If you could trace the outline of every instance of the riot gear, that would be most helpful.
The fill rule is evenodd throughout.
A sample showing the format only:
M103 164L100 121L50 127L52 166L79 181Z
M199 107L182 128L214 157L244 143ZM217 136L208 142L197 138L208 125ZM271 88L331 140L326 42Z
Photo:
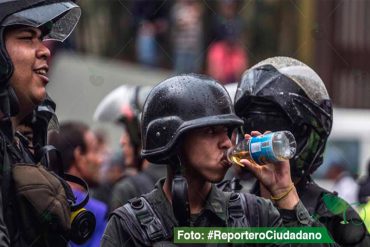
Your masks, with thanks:
M33 132L33 144L35 155L35 159L60 177L60 179L66 192L70 213L70 218L68 218L70 224L70 228L66 235L74 242L78 244L84 244L92 235L94 233L96 222L94 214L84 208L89 200L89 188L87 183L81 178L68 174L64 173L63 168L62 159L58 150L54 147L50 145L47 145L47 132L51 130L55 131L59 131L59 123L55 113L56 106L53 100L47 95L46 99L37 107L33 114L34 115L32 124ZM77 202L69 185L63 181L63 180L77 184L86 190L86 194L80 202ZM54 150L56 157L53 162L49 162L49 152L53 152Z
M299 177L308 175L315 171L322 163L326 141L330 133L332 126L332 105L324 84L320 78L313 70L303 63L292 58L284 57L273 57L265 60L252 67L243 74L242 79L238 85L235 97L235 108L236 114L244 120L243 134L248 133L253 130L263 131L290 130L294 135L297 141L297 151L295 156L291 161L292 176Z
M12 168L16 197L19 202L20 214L20 222L22 225L22 232L28 243L37 243L37 235L41 233L46 226L51 231L59 234L66 239L65 242L69 239L78 244L84 243L90 238L94 231L96 222L94 214L84 208L89 200L89 191L87 183L80 178L69 174L58 174L51 172L42 165L38 164L17 164ZM87 193L81 202L77 202L71 189L65 181L69 181L77 184L83 187Z
M12 0L8 1L1 1L0 6L0 64L0 109L5 116L14 116L17 112L17 99L13 89L9 87L8 81L12 75L13 71L13 65L5 46L4 37L6 28L13 26L29 26L39 28L43 33L44 40L51 40L64 41L73 30L77 23L81 14L81 10L73 1L67 0L29 0L25 1L21 0Z
M24 146L29 148L24 150L37 164L23 163L13 165L12 170L16 195L23 215L20 217L25 237L29 242L35 241L35 236L41 231L43 226L47 225L52 231L57 232L64 237L78 244L82 244L90 238L94 231L96 222L94 214L83 207L89 202L89 188L87 183L82 179L73 175L64 173L61 155L55 147L47 144L47 131L51 129L57 132L59 126L55 111L56 104L48 95L45 100L24 120L24 124L32 128L33 132L32 143L17 130L16 136L20 138ZM86 194L81 201L77 201L70 187L66 181L77 184L86 190ZM37 212L34 216L31 212ZM32 216L33 221L29 220ZM48 191L43 194L42 191Z
M275 208L270 200L265 200L252 195L227 193L216 188L213 182L222 178L231 164L222 163L225 158L224 151L231 146L231 142L227 135L226 130L242 125L242 121L235 115L229 95L224 87L211 78L198 75L191 74L172 77L162 82L152 89L144 105L142 117L142 124L143 156L152 162L164 161L168 166L167 177L158 182L154 190L138 199L131 200L129 205L127 204L115 211L111 217L102 240L102 245L121 246L127 244L131 246L154 246L153 242L170 241L174 239L174 235L169 236L165 233L173 233L173 228L179 226L204 227L280 227L285 225L294 226L316 226L305 208L295 195L286 200L292 205L285 209L284 203L277 202L281 208L280 212ZM270 182L273 176L279 175L276 171L289 172L289 166L276 163L275 170L265 168L272 176L268 176L264 181ZM220 176L212 176L202 169L211 169L216 168L215 173ZM287 182L291 182L291 178L285 176L282 181ZM275 183L269 184L273 186L279 185L279 181L274 178ZM262 175L268 174L263 171L255 169L256 173L260 171ZM271 187L267 186L271 194L275 194ZM185 188L187 179L190 187ZM193 200L187 200L189 194ZM178 179L183 174L183 181ZM188 212L191 207L191 218ZM157 223L157 217L161 224Z
M188 187L186 179L182 175L181 159L176 154L176 148L180 143L179 138L185 133L193 129L207 126L218 125L223 125L231 127L235 127L243 123L235 114L232 105L231 99L225 88L212 78L200 75L192 74L186 74L173 77L162 82L153 88L149 94L144 104L141 122L142 138L143 147L141 153L142 156L151 162L156 164L167 163L173 167L175 174L172 183L172 192L173 202L172 207L176 218L181 226L189 226L190 212L188 197Z
M361 220L353 208L343 201L343 203L351 216L353 224L338 224L346 219L339 213L332 211L333 207L326 199L341 200L336 195L318 186L312 179L310 175L322 164L325 145L331 130L333 118L332 113L332 105L324 84L318 75L304 63L289 57L275 57L264 60L245 72L238 86L235 97L235 111L244 121L244 125L241 129L242 134L255 130L262 132L266 131L289 130L294 134L297 144L297 151L294 157L290 160L291 174L300 199L312 217L325 226L337 245L345 246L368 246L369 240L366 236L366 228L360 224ZM256 183L251 193L261 195L260 184ZM334 208L338 208L338 202Z
M224 125L232 127L240 125L243 122L235 115L230 97L225 88L212 78L200 75L192 74L187 75L181 75L165 80L158 85L150 92L144 105L141 124L143 149L141 153L143 157L154 163L160 163L169 160L181 135L190 130L196 128L213 125Z
M94 215L87 220L87 216L82 217L86 220L81 224L81 213L78 218L71 216L71 212L80 209L88 200L87 196L82 203L76 203L70 188L64 179L68 179L85 187L84 182L62 174L59 170L54 172L46 165L40 163L42 151L45 146L47 129L50 122L54 115L55 105L48 97L41 106L34 108L34 112L28 117L21 119L23 122L14 126L11 122L10 117L17 116L19 109L18 99L10 82L16 62L11 60L10 55L6 49L5 40L8 30L12 32L14 28L17 32L19 27L29 27L36 28L42 33L36 36L45 40L52 40L63 41L68 37L78 22L81 12L80 8L71 0L8 0L0 2L0 97L1 125L0 138L2 146L2 183L3 211L6 225L12 246L18 246L31 245L44 246L51 242L56 246L65 246L69 240L79 242L86 241L93 231L94 225L86 231L86 222L95 223ZM18 132L14 137L13 128L18 128L22 125L33 128L33 137L26 143L27 139ZM71 232L71 224L79 222L83 229L73 226L77 231ZM21 112L20 117L29 112Z

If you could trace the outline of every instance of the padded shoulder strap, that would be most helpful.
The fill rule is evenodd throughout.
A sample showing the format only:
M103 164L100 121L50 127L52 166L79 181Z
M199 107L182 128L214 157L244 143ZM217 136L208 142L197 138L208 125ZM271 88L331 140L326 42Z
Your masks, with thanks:
M257 201L255 196L248 193L232 193L229 200L228 209L229 218L228 221L228 226L237 227L246 227L250 226L254 227L259 226L259 214Z
M248 193L241 193L241 196L245 198L246 203L249 217L250 226L254 227L258 227L260 225L259 210L257 201L257 197L255 195Z
M145 245L152 246L154 242L162 241L168 238L168 235L161 221L152 208L148 201L144 197L140 197L129 200L129 203L125 204L122 208L115 210L113 214L117 215L122 219L130 222L126 222L128 226L133 225L133 228L138 229L142 234L135 234Z

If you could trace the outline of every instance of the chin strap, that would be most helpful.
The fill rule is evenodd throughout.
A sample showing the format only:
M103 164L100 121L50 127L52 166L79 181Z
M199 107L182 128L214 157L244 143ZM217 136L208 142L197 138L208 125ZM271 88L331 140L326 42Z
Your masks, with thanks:
M179 158L178 161L176 165L175 164L176 171L175 169L175 174L174 178L172 182L172 205L174 214L177 220L178 220L179 226L189 226L190 224L189 220L190 218L190 209L188 197L188 185L186 180L181 174L181 167L182 169L181 163Z

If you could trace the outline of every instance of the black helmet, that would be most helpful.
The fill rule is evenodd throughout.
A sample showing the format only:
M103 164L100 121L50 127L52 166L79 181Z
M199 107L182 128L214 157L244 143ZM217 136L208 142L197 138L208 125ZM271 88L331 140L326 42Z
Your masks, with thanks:
M168 79L155 86L149 94L145 102L141 121L142 139L143 146L141 155L152 163L162 163L169 159L173 154L173 149L177 144L179 137L184 133L192 129L200 127L216 125L238 126L243 123L235 114L229 94L223 86L213 79L202 75L190 74L176 76Z
M4 31L7 27L19 25L29 26L37 28L41 28L44 33L44 40L53 40L64 41L73 30L77 23L81 14L80 8L71 0L29 0L0 0L0 84L1 111L6 115L15 115L17 110L16 108L10 109L11 106L14 107L14 102L17 102L16 96L8 84L8 81L13 72L13 65L6 50L4 39Z
M265 60L252 67L243 74L242 79L238 86L235 97L235 108L236 114L244 120L244 125L242 129L243 134L255 130L264 131L269 130L274 131L286 129L291 131L295 136L297 143L297 152L295 156L291 161L292 176L299 177L311 174L322 164L323 154L326 142L332 127L332 107L330 99L324 84L318 75L309 67L303 63L295 59L287 57L273 57Z

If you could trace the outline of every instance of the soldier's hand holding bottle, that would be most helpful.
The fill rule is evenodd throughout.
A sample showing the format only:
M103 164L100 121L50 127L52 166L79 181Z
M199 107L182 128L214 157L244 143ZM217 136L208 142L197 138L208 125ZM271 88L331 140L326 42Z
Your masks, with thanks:
M293 135L287 131L273 132L275 133L265 132L263 136L259 131L252 131L250 135L246 134L245 139L234 147L227 151L227 155L229 160L251 171L262 184L271 194L271 199L276 201L277 205L281 208L289 209L293 209L298 202L299 198L291 178L289 159L294 156L296 148L296 143Z

